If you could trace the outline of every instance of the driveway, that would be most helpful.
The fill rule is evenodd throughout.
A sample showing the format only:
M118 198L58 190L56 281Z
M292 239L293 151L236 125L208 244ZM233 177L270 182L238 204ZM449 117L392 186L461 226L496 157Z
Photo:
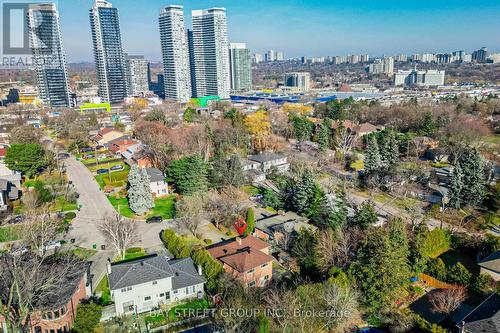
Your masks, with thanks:
M107 245L106 241L98 229L99 224L106 216L110 216L117 213L116 212L104 193L100 189L92 174L81 162L77 161L75 157L72 156L65 160L67 174L69 181L71 181L80 195L78 202L81 207L75 219L72 221L71 228L68 234L68 239L75 238L75 245L85 248L92 248L95 243L99 251L102 245ZM139 239L136 245L145 248L154 247L162 244L158 234L165 228L165 224L147 224L142 221L138 221L137 226Z

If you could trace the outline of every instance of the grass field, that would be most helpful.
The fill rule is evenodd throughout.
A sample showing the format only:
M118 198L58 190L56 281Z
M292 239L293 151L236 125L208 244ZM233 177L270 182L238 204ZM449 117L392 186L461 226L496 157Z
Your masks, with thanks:
M105 173L107 174L102 174L95 176L95 178L101 189L103 189L105 185L110 185L114 187L125 187L127 184L129 171L127 167L125 170L116 172L111 172L111 174Z
M154 200L155 206L150 212L147 217L158 216L162 216L164 220L165 219L172 219L175 215L175 197L174 195L170 195L170 196L158 198Z
M132 218L136 217L136 216L132 210L130 209L127 198L116 198L113 196L108 196L108 199L118 213L125 217Z
M5 242L14 241L19 239L19 231L20 233L19 227L11 226L7 226L5 227L1 227L0 230L0 243Z
M60 196L56 197L53 204L51 205L50 210L54 212L63 211L73 211L78 209L78 205L76 202L72 203L65 200L64 196Z
M121 161L114 161L116 162L104 163L99 163L99 165L89 166L86 167L93 173L95 172L99 169L109 169L114 166L118 165L122 165L124 168L122 171L128 170L129 167L123 162ZM119 172L117 171L112 171L112 173L115 172Z

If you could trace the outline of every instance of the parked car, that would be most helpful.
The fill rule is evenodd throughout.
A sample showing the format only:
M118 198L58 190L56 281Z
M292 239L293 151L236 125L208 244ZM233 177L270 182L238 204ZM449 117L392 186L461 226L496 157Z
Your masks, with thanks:
M83 147L85 148L81 148L80 151L81 152L88 152L93 151L93 148L89 147Z
M7 223L10 224L15 224L23 222L25 220L25 216L21 215L15 215L8 218Z
M146 221L146 223L150 224L153 223L161 223L163 220L164 219L160 216L155 216L148 218Z
M104 174L108 172L108 169L99 169L95 172L98 174Z
M118 164L120 165L115 165L110 168L110 170L115 171L122 170L124 169L123 165Z
M70 157L70 154L66 153L59 153L58 156L59 159L65 159Z
M94 154L86 154L85 156L84 154L82 158L85 159L89 159L94 157Z
M102 154L98 156L98 159L101 160L106 159L108 156L106 154Z
M46 243L43 248L44 251L53 250L59 249L62 245L60 241L53 241Z
M26 246L20 246L22 247L13 248L11 251L11 255L15 256L19 256L24 254L24 253L28 252L29 248Z

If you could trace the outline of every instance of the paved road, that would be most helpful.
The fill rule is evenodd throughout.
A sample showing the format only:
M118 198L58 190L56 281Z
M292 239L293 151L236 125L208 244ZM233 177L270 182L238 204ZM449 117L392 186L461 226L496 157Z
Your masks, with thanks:
M113 207L105 195L100 189L91 172L80 162L72 156L65 161L68 178L73 184L80 195L78 200L80 205L82 206L76 217L72 222L71 229L68 234L69 239L74 238L76 246L87 248L92 248L93 244L96 244L98 249L107 242L97 228L98 224L107 216L111 216L116 213ZM136 245L145 248L154 247L162 244L159 236L160 231L165 228L165 224L147 224L141 220L137 222L139 239Z

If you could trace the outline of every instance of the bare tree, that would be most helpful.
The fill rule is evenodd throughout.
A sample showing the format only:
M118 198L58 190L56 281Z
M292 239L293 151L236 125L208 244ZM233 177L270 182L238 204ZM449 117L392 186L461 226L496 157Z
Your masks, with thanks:
M247 207L243 203L243 194L237 189L230 186L222 189L220 193L212 190L208 195L205 207L209 215L216 226L223 225L227 227L231 226L236 219L240 216L242 216Z
M137 227L135 222L130 220L124 220L117 214L113 216L106 216L99 225L98 227L100 231L111 245L116 251L118 255L121 259L125 259L125 255L127 248L137 241Z
M23 224L21 233L24 244L28 246L42 257L46 255L46 250L45 245L50 242L55 240L62 228L62 224L60 220L53 218L47 213L36 216L29 216L24 224Z
M323 271L328 271L331 267L336 265L338 260L338 253L339 251L337 241L337 236L334 230L329 229L320 233L316 250L318 254L318 263Z
M52 302L55 298L59 297L59 293L64 286L79 276L83 276L85 269L85 263L73 256L62 256L43 258L33 253L27 253L21 256L14 256L7 254L0 256L0 315L5 321L9 332L18 333L31 333L31 327L37 324L40 319L38 309Z
M345 128L343 126L338 128L335 134L334 141L335 139L335 147L342 152L344 156L350 152L357 138L357 136L352 130Z
M292 233L276 231L273 234L274 241L277 246L285 251L286 251L290 250L292 243L293 238L291 234Z
M350 287L340 287L335 284L325 284L323 292L323 300L326 310L335 315L325 316L325 325L328 327L337 327L344 323L351 322L356 317L358 305L358 295L356 291Z
M179 218L179 222L195 236L197 236L197 232L202 222L202 217L204 212L204 208L206 200L206 196L201 193L195 193L190 196L183 196L180 200L176 202L176 214Z
M467 295L467 291L466 288L460 285L453 285L452 287L444 289L439 290L433 293L429 298L432 305L432 310L435 312L449 314L458 308L465 299Z

